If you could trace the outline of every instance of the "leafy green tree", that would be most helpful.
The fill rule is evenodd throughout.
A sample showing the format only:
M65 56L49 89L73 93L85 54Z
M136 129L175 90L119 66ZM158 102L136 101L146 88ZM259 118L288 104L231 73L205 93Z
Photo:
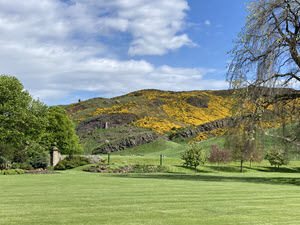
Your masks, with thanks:
M266 158L266 160L267 158L272 166L274 166L273 165L279 169L280 166L284 165L288 165L289 161L289 160L284 150L280 149L273 148L270 152L267 153Z
M39 141L45 131L48 122L47 119L47 106L37 100L33 100L28 91L23 90L23 86L17 78L10 76L5 75L1 75L0 78L0 143L8 143L12 145L16 148L18 148L24 144L28 140L32 140Z
M204 152L204 151L200 145L196 143L192 143L194 144L189 145L185 152L182 154L181 159L185 161L184 164L186 166L191 167L195 169L195 174L197 171L197 166L201 164L204 165L205 162L207 158L206 152Z
M56 141L62 153L67 154L74 152L80 152L82 149L79 144L79 140L76 134L73 122L67 115L65 110L59 107L48 107L38 100L34 100L24 88L20 81L16 77L4 75L0 75L0 138L1 148L8 150L7 144L11 145L10 151L6 151L14 154L5 155L0 152L5 159L20 163L24 163L35 158L39 158L38 162L44 160L45 158L41 151L37 154L35 154L29 149L37 149L41 148L49 150L50 146ZM29 141L30 145L26 147L25 143ZM36 146L32 146L34 142ZM42 146L36 147L41 144Z
M60 152L64 154L69 154L78 153L82 152L82 148L79 143L79 139L75 131L75 127L73 121L68 116L66 111L60 107L56 106L51 106L48 111L49 112L48 117L48 125L46 129L46 133L43 139L43 143L47 145L47 146L51 146L55 141Z

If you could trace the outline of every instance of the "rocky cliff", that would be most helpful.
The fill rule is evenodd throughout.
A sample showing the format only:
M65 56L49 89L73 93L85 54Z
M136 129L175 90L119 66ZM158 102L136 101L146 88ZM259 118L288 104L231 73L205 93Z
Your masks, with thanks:
M137 119L137 116L133 114L129 113L123 113L121 114L116 113L112 114L101 114L91 119L84 121L80 123L76 130L78 134L82 135L83 134L89 131L92 131L98 129L102 129L113 128L123 125L121 124L126 124L131 122Z
M208 131L212 131L220 128L224 128L228 127L230 123L233 119L230 117L222 119L218 120L217 120L203 124L200 125L195 128L186 129L186 130L176 133L172 135L171 136L172 140L174 138L187 138L198 134L204 132Z
M93 150L93 154L105 154L110 152L114 152L123 150L127 148L130 148L144 144L146 144L156 140L162 139L166 139L168 138L164 135L153 132L147 132L135 135L119 140L115 141L111 143L107 143L98 148L97 148Z

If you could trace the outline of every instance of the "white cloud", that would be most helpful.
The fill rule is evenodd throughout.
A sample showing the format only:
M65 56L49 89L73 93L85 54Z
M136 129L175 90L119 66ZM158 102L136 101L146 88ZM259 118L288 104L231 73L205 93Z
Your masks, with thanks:
M115 41L111 44L99 41L106 38L112 40L120 35L129 34L132 39L127 43L129 55L161 55L186 45L193 45L187 34L181 33L184 27L185 12L189 9L186 0L174 0L170 1L152 0L71 0L66 3L58 0L28 0L24 1L14 0L0 0L0 73L14 75L20 79L33 95L39 97L44 101L50 102L64 98L77 91L92 91L102 93L110 97L139 89L150 88L174 90L210 89L216 87L220 88L226 85L222 82L204 79L204 75L215 71L210 69L192 68L177 68L166 66L157 67L144 60L120 60L111 49L119 47Z
M205 25L210 26L211 25L211 21L210 20L206 20L204 23Z
M24 1L14 0L0 0L0 28L5 37L10 37L13 32L14 38L19 37L30 39L31 42L46 42L55 43L64 41L75 37L85 39L92 37L96 38L100 36L112 35L116 32L123 32L129 34L132 38L128 51L129 55L162 55L171 50L175 50L185 45L193 46L193 43L185 33L179 34L183 29L186 12L189 8L186 0L174 0L170 1L152 0L96 0L72 0L69 5L58 0L28 0Z
M123 94L139 89L147 89L151 88L177 91L203 89L220 89L227 87L226 82L207 79L205 75L219 72L213 69L197 68L181 68L171 67L166 65L157 67L144 60L130 60L122 61L117 59L105 58L91 58L83 59L77 56L78 51L65 50L64 52L56 51L49 49L42 49L38 51L27 51L23 48L18 49L16 46L14 51L0 51L1 65L3 73L14 74L18 77L35 97L39 97L43 101L49 102L65 98L77 91L90 91L100 93L105 97L111 97ZM49 58L48 54L49 50L54 52ZM79 52L79 55L85 55L84 50L83 53Z

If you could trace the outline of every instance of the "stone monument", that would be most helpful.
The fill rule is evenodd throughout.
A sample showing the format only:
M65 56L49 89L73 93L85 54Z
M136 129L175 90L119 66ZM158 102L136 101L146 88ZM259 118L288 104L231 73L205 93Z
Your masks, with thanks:
M57 145L56 141L55 143L54 141L53 146L51 154L51 166L54 166L52 167L56 166L61 159L61 155L58 150Z

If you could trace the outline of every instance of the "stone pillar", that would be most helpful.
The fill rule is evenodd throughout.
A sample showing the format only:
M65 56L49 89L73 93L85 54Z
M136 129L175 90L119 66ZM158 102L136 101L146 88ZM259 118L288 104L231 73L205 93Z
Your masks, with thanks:
M56 141L55 143L54 141L52 150L51 155L51 166L53 166L53 167L57 165L57 164L61 159L61 155L58 150L57 145Z
M108 122L105 122L105 129L108 129Z

